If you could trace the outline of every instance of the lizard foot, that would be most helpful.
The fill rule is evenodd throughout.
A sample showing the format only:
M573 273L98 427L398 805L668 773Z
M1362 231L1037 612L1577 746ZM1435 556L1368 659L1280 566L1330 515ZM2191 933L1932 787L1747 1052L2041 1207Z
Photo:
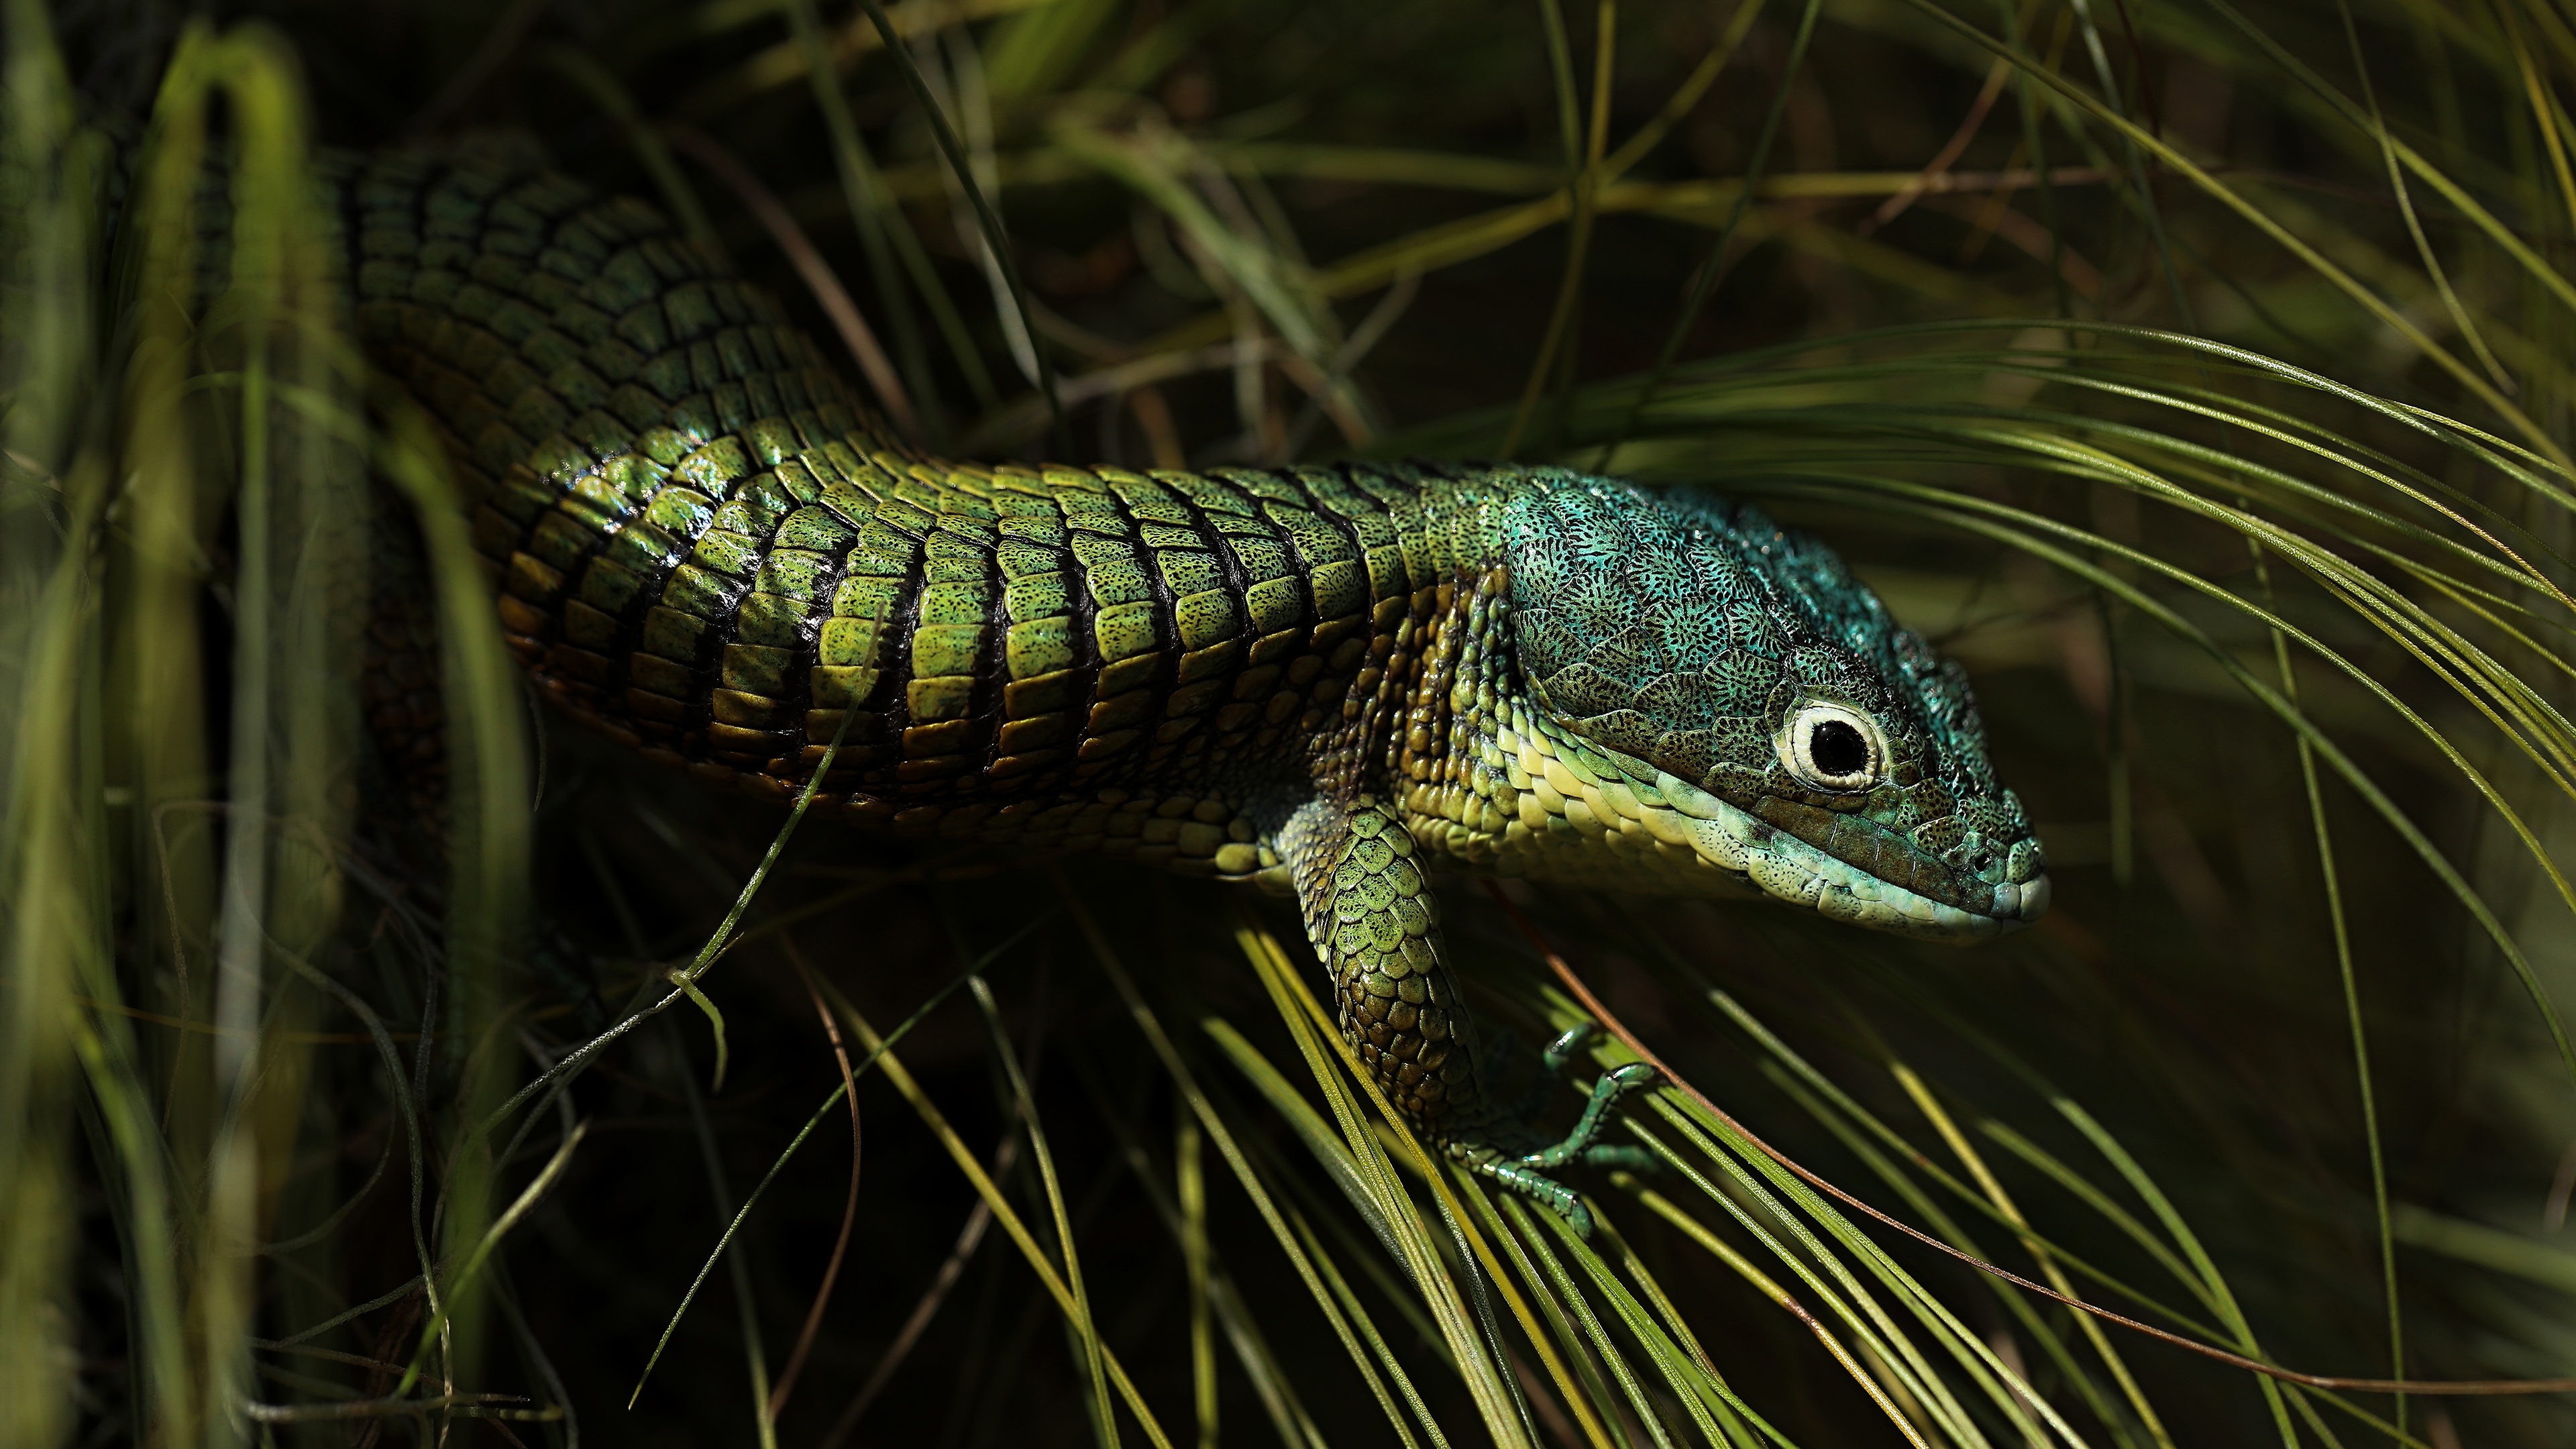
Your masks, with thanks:
M1546 1174L1573 1164L1644 1171L1652 1167L1649 1155L1633 1147L1596 1142L1621 1096L1652 1081L1654 1069L1641 1063L1631 1063L1601 1075L1577 1124L1562 1140L1542 1149L1514 1156L1497 1154L1475 1164L1478 1170L1506 1187L1538 1201L1567 1219L1579 1236L1589 1238L1592 1226L1591 1214L1577 1195ZM1544 1050L1542 1058L1548 1082L1560 1076L1576 1052L1599 1031L1588 1023L1564 1033Z

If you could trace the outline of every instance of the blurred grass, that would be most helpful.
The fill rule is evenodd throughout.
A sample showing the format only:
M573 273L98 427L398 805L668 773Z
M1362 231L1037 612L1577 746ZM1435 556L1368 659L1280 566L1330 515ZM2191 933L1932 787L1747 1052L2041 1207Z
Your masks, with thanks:
M0 467L0 905L0 1433L7 1443L753 1442L1758 1445L2562 1444L2576 1433L2567 1395L2400 1396L2265 1379L2104 1325L1928 1250L1787 1169L1768 1147L1941 1242L2088 1301L2264 1363L2354 1379L2528 1379L2576 1373L2576 1072L2560 1022L2576 1004L2570 542L2576 22L2545 3L1814 4L900 0L882 13L814 0L215 5L187 26L142 0L10 0L0 161ZM1854 934L1778 911L1509 892L1603 1002L1725 1113L1662 1089L1623 1125L1667 1170L1584 1182L1604 1229L1588 1242L1428 1156L1345 1065L1291 916L1275 904L1111 867L882 842L682 790L531 712L509 672L440 460L398 397L370 396L335 309L333 229L296 182L320 152L495 125L535 134L576 175L655 197L803 313L942 448L1201 467L1375 451L1518 456L1727 488L1835 541L1900 614L1971 668L2000 761L2050 843L2059 903L2040 929L1966 955ZM382 530L417 533L440 614L452 769L443 852L428 849L355 728L358 598ZM1451 888L1448 927L1490 1017L1530 1046L1585 1014L1491 901ZM229 196L197 186L209 147L231 158Z

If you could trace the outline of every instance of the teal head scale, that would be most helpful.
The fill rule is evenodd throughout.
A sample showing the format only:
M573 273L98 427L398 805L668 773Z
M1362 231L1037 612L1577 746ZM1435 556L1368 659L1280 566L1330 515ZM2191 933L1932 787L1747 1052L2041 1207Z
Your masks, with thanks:
M2040 917L2050 897L2043 852L2017 796L1997 783L1964 673L1895 620L1830 549L1751 508L1688 489L1660 491L1549 470L1513 470L1509 487L1452 485L1440 532L1456 550L1505 563L1509 588L1487 612L1505 614L1521 699L1498 700L1493 738L1536 766L1510 802L1535 829L1491 843L1499 869L1631 892L1764 895L1865 927L1961 943L1987 939ZM1587 824L1624 825L1665 847L1612 863Z

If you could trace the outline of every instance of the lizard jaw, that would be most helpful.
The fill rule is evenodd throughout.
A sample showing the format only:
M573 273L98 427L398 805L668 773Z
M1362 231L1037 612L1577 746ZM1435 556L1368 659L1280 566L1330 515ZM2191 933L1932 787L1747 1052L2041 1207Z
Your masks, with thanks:
M1512 776L1491 778L1493 807L1478 826L1444 814L1426 792L1410 808L1436 834L1482 836L1482 848L1463 855L1473 865L1598 889L1649 895L1768 897L1864 928L1965 945L1996 938L2040 918L2052 894L2044 872L2019 883L1990 887L1992 908L1984 913L1938 900L1874 875L1648 762L1573 736L1562 724L1516 703L1486 738Z
M1700 859L1784 903L1810 908L1831 919L1895 934L1966 944L1992 939L2038 919L2048 907L2052 892L2047 875L1996 887L1994 914L1974 913L1880 879L1668 773L1656 771L1654 785L1670 808L1649 814L1647 828L1670 844L1687 845Z

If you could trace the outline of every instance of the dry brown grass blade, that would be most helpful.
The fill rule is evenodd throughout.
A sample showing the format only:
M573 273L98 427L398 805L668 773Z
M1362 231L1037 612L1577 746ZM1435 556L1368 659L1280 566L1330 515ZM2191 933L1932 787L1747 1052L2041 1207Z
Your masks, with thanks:
M800 275L842 338L894 426L908 440L920 442L921 426L907 391L873 331L840 280L784 205L731 151L694 128L674 127L667 132L672 143L701 163L726 184L763 225Z
M852 1066L837 1022L812 979L811 970L799 954L789 956L814 1008L838 1067L846 1095L852 1133L852 1159L843 1211L833 1248L796 1341L777 1378L767 1404L767 1415L773 1423L780 1415L801 1374L814 1343L846 1255L856 1218L862 1164L862 1121Z

